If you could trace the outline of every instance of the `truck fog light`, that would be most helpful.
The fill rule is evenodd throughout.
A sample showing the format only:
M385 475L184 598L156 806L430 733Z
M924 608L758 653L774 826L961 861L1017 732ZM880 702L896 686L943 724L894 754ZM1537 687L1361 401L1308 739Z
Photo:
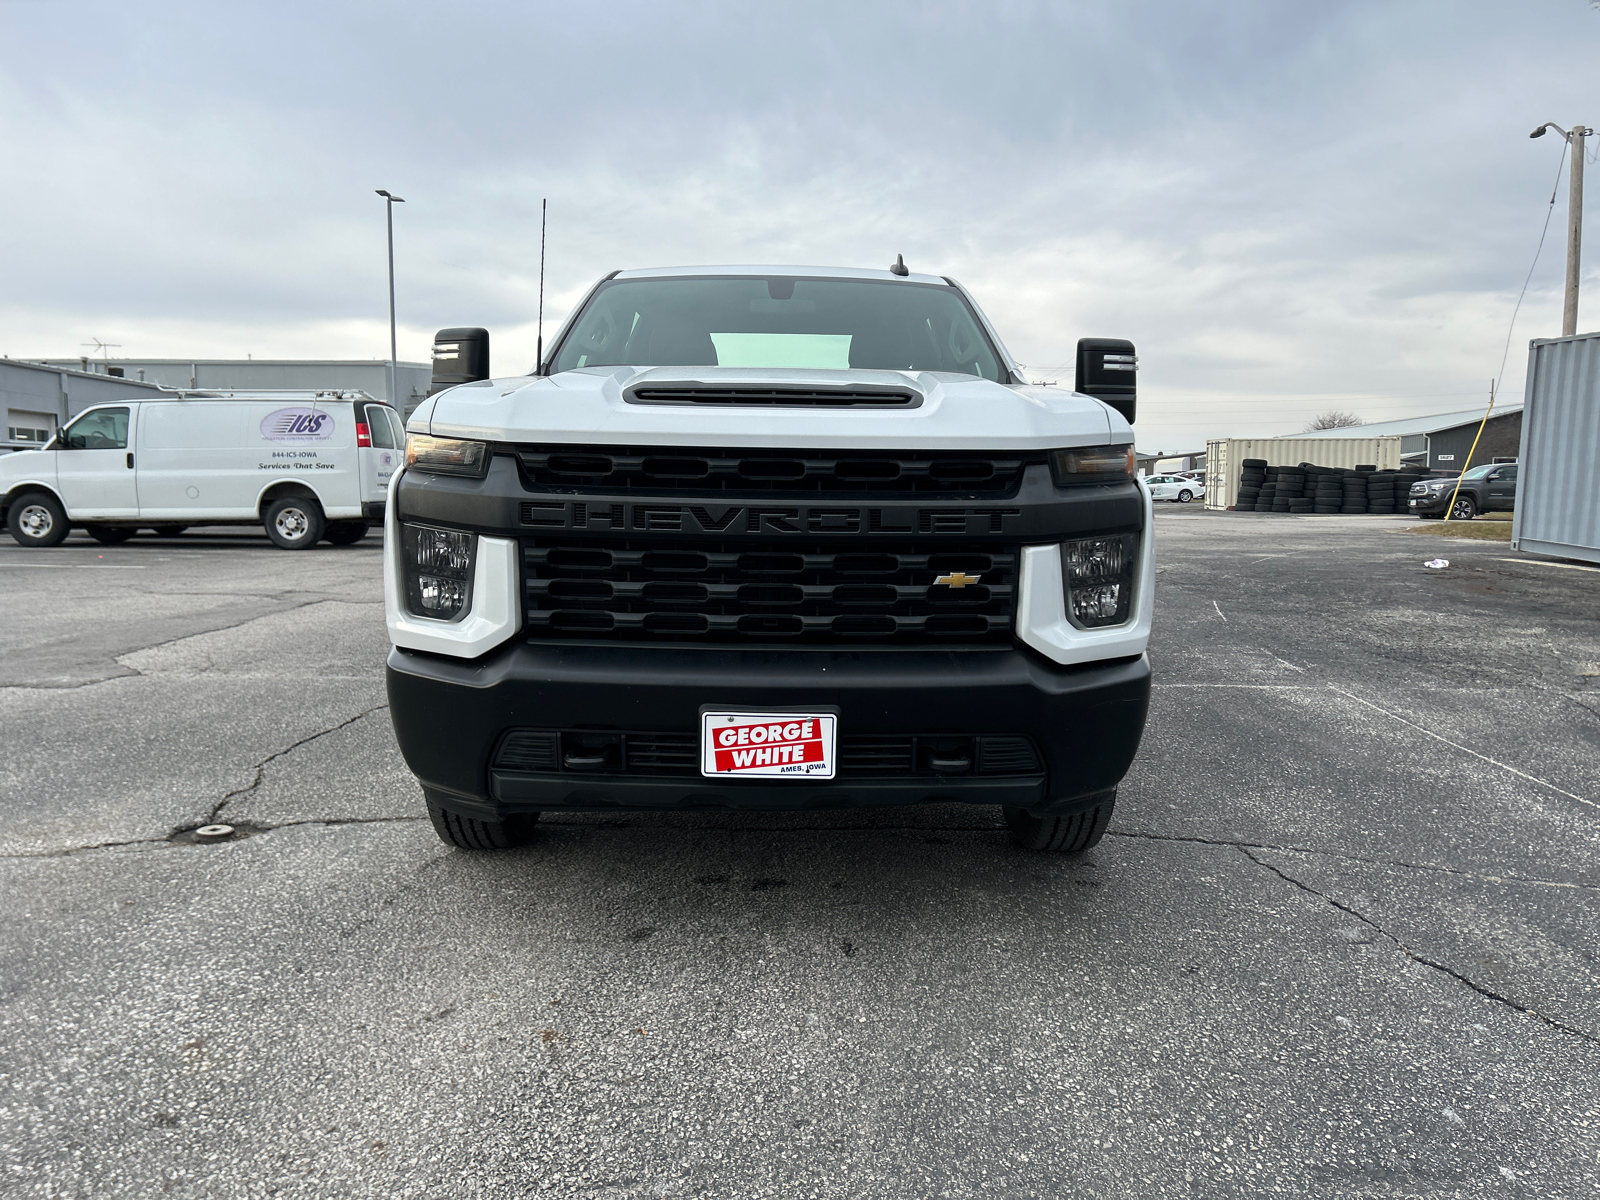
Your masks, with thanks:
M406 524L402 526L404 569L409 610L415 615L448 621L460 618L470 607L472 574L475 560L477 536L473 533Z
M1133 577L1139 542L1136 533L1068 541L1061 546L1064 590L1067 598L1067 616L1074 625L1086 629L1122 624L1128 620L1133 592Z

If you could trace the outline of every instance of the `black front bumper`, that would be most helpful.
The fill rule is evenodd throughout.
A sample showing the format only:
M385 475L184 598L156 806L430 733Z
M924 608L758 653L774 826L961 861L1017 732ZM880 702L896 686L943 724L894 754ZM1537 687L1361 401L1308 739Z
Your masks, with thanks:
M385 670L392 720L405 761L436 801L463 814L487 820L527 811L714 808L779 811L950 802L1011 805L1041 811L1071 811L1118 784L1137 751L1148 708L1150 669L1145 657L1063 668L1020 649L840 651L515 644L470 662L394 648ZM697 732L702 705L748 709L837 708L841 735L1025 735L1042 753L1043 771L1013 776L946 775L857 776L842 770L833 781L753 780L732 784L689 775L613 774L508 770L490 765L496 747L509 729Z

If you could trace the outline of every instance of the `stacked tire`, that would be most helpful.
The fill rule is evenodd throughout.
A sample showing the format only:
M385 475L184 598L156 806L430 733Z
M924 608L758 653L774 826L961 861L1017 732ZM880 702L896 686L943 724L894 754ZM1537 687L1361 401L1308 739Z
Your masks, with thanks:
M1266 481L1267 464L1265 460L1257 459L1244 459L1242 465L1238 495L1235 507L1238 511L1256 511L1258 499Z
M1305 462L1294 466L1273 466L1260 459L1245 459L1241 465L1236 511L1270 512L1326 515L1341 514L1405 514L1409 512L1409 492L1421 476L1414 471L1378 470L1374 464L1362 464L1352 468L1328 468Z
M1342 505L1343 490L1341 473L1333 469L1320 469L1315 474L1312 492L1314 513L1321 515L1338 514Z

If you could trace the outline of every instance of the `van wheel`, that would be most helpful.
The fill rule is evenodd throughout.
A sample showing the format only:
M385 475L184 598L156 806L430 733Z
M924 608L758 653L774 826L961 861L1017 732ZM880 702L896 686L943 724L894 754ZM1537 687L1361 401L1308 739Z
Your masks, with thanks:
M48 493L34 492L16 498L9 507L7 518L8 531L20 545L32 547L48 547L57 545L67 537L70 529L66 514L58 501Z
M526 840L528 832L527 826L537 820L539 813L527 814L516 819L504 821L485 821L457 814L434 802L428 792L423 790L430 819L439 839L449 845L464 849L489 850L511 848Z
M330 543L337 546L350 545L362 539L369 531L370 526L364 521L334 521L328 522L323 537Z
M1013 842L1024 849L1072 854L1084 852L1101 842L1114 810L1116 793L1114 789L1100 796L1098 804L1082 811L1068 814L1036 816L1022 808L1006 807L1003 811Z
M86 525L85 530L93 539L102 544L109 545L119 544L132 538L137 531L134 527L103 525Z
M290 496L273 501L267 508L264 519L264 528L269 538L280 548L288 550L299 550L313 547L322 537L325 521L319 504L314 500L297 496Z
M189 526L183 525L176 525L167 524L152 527L154 534L159 537L176 537L184 533Z

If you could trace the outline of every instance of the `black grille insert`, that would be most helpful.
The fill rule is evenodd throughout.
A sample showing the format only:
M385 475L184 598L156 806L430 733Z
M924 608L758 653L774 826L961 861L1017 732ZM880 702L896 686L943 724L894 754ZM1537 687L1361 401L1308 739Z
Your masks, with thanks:
M744 542L685 542L671 550L656 549L657 543L629 539L588 545L550 536L523 539L526 633L532 639L598 636L731 643L871 641L934 644L991 644L1011 641L1018 556L1014 547L984 542L962 550L910 542L870 553L840 550L837 543L805 541L751 551ZM952 573L982 580L959 588L934 582Z
M702 454L619 447L591 451L569 446L522 446L516 450L526 483L531 489L671 492L689 490L705 493L933 493L1007 495L1016 492L1026 465L1045 462L1044 453L1014 452L969 454L855 451L730 450Z
M695 733L584 731L557 732L519 729L507 733L493 762L497 768L540 773L592 773L646 775L700 775L699 744ZM860 776L893 777L975 774L989 776L1040 774L1042 766L1036 747L1027 736L992 736L843 734L838 741L838 778L844 780Z
M919 407L921 402L921 394L908 390L889 388L816 388L773 386L719 386L703 385L663 385L638 387L627 390L625 397L629 402L642 404L807 407Z

